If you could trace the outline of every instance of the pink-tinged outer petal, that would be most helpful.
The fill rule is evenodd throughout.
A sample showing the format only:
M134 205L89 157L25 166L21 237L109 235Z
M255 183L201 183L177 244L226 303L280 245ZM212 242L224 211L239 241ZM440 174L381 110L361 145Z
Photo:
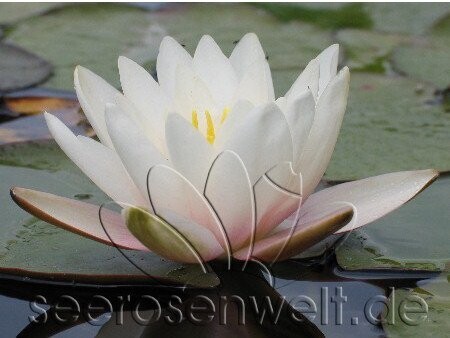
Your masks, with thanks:
M183 176L173 169L163 165L156 165L150 170L148 178L148 187L150 200L156 215L172 226L189 240L193 242L205 240L204 241L209 243L214 241L221 247L220 251L230 253L229 244L224 230L216 214L202 194ZM195 229L199 227L208 230L202 232L204 238L189 238L191 229Z
M271 231L300 207L302 199L301 195L294 194L284 190L275 184L267 177L264 176L255 184L254 189L256 205L257 224L256 233L256 238L259 239L263 237Z
M108 245L113 245L125 249L148 251L148 249L137 240L130 232L127 228L121 214L107 209L103 208L101 213L102 219L102 223L100 221L100 207L96 205L70 199L43 192L17 187L11 188L11 197L21 208L42 220L66 230ZM106 234L102 226L103 223L108 234Z
M254 247L252 256L260 260L267 262L273 262L273 260L284 260L296 255L312 246L337 231L348 223L351 219L353 215L353 210L351 206L342 206L339 208L333 207L332 212L325 213L319 218L312 219L309 223L305 223L297 226L293 232L289 229L283 230L258 241ZM238 259L245 259L244 249L235 254ZM286 246L286 239L288 241Z
M204 195L215 211L223 225L232 249L234 251L249 243L255 231L255 205L253 191L246 169L242 161L236 153L229 151L225 151L217 157L212 166L208 177Z
M320 191L310 196L302 206L301 211L301 221L308 222L314 218L317 213L324 212L333 202L346 202L354 205L355 215L352 221L346 226L336 233L341 233L353 230L377 219L383 216L397 208L411 199L438 177L438 171L431 169L426 170L398 172L380 175L356 181L340 184Z

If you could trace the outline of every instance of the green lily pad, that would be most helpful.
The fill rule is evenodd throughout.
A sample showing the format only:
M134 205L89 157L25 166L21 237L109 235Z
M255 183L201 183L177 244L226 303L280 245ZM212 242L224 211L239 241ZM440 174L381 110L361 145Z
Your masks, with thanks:
M450 5L447 3L365 3L364 6L371 17L373 21L375 29L384 32L388 32L412 34L423 34L435 23L450 13Z
M193 53L198 42L203 34L209 34L215 39L226 55L230 54L235 44L246 32L255 32L259 37L268 57L271 69L285 69L294 68L299 71L312 59L332 43L330 32L321 30L313 25L297 22L283 23L264 11L258 10L249 5L241 4L220 4L192 4L183 8L152 14L152 19L167 31L167 33L185 45L188 50Z
M21 48L12 44L0 43L0 93L25 88L42 82L50 76L52 71L52 65L44 59Z
M450 260L450 233L447 228L450 217L449 203L450 199L450 176L445 174L411 201L397 210L379 220L368 225L362 229L353 232L336 251L337 260L342 269L351 270L384 269L419 270L439 271L448 269Z
M45 84L50 87L73 90L73 70L76 65L81 64L99 74L112 83L118 85L117 59L119 55L125 55L141 63L155 59L160 41L164 35L164 31L150 20L148 13L143 10L129 6L114 4L78 4L74 6L69 6L40 17L34 17L20 22L14 30L9 34L8 39L30 50L52 62L55 67L55 75Z
M388 337L442 337L447 336L450 331L450 322L448 319L450 316L450 286L447 275L434 280L420 283L418 287L412 290L402 289L395 290L390 296L391 302L395 301L396 307L400 311L395 311L395 315L393 323L387 322L383 323L383 327Z
M437 104L434 96L435 88L412 80L398 77L386 77L377 75L360 73L352 73L350 83L350 92L347 110L332 160L325 175L327 180L348 180L361 178L394 171L433 168L443 171L450 169L450 135L448 131L450 127L450 115L446 113L441 105Z
M393 57L394 68L399 71L406 74L411 77L432 83L441 88L444 88L450 84L450 66L449 62L450 48L450 38L433 37L429 38L418 39L410 44L405 46L398 47L394 52Z
M51 10L64 6L64 3L53 3L31 2L26 3L0 3L0 24L4 25L7 24L11 24L24 19L34 16L41 15Z
M200 267L180 264L163 260L155 254L128 250L119 251L113 247L102 244L58 228L35 218L20 209L9 197L10 186L20 186L54 193L63 196L78 199L97 204L109 201L107 197L79 171L52 141L37 143L21 143L0 146L0 213L2 217L2 224L0 234L0 272L19 276L62 281L70 281L94 283L129 283L142 282L151 284L166 283L177 283L208 287L218 285L218 280L215 275L203 273ZM124 258L124 254L149 275L142 272Z
M352 70L380 73L385 73L390 67L387 59L394 48L400 43L407 39L406 37L400 35L381 33L370 31L351 29L337 31L336 38L340 45L344 48L345 54L345 63Z

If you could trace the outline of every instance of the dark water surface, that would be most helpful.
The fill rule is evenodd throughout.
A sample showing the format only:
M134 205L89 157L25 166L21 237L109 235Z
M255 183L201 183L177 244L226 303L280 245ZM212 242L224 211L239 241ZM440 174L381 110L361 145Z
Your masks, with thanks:
M417 281L435 277L433 273L396 273L387 271L351 273L338 270L333 257L324 265L290 261L276 266L272 271L273 277L247 271L243 272L238 270L217 272L223 284L215 290L198 290L137 285L107 287L91 285L45 283L37 281L1 276L0 287L0 319L1 337L112 337L228 337L232 335L255 337L283 336L288 337L320 337L321 333L327 337L385 337L382 326L374 322L384 317L385 306L382 302L393 288L415 287ZM188 317L189 309L195 298L198 306L205 307L205 302L199 302L199 297L210 299L214 305L214 312L198 310L193 318ZM271 299L275 313L284 300L285 304L275 325L270 314L270 308L264 305L267 297ZM232 300L234 295L245 300L244 323L238 323L242 316L241 310ZM231 300L225 310L226 324L220 322L221 300ZM177 320L181 311L185 317L182 323L168 324L167 318ZM258 323L264 306L266 310L262 326ZM255 312L252 296L256 301L259 313ZM290 320L295 314L300 321ZM108 308L107 301L111 304L112 311ZM79 304L79 311L74 304Z

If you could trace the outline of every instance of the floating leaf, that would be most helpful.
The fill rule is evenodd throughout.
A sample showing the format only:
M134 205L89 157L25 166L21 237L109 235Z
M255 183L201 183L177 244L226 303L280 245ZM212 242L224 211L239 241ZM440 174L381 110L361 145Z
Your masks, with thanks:
M379 220L367 225L364 229L353 232L336 251L338 264L344 269L349 270L383 269L420 270L445 270L450 259L450 248L448 244L450 240L450 233L448 229L448 222L450 218L450 175L444 175L411 201L397 210Z
M60 3L27 2L29 3L0 3L0 24L4 25L13 23L17 21L22 20L34 16L41 15L51 10L64 6L64 4Z
M6 144L8 143L35 140L52 139L43 115L42 114L20 118L0 124L0 144ZM84 124L84 117L79 113L79 109L78 105L73 108L61 109L51 112L56 116L62 120L73 131L77 134L92 135L92 130Z
M147 12L130 6L115 4L78 4L73 6L69 6L40 17L31 18L20 23L8 37L8 39L27 48L51 61L55 67L55 75L47 82L46 86L73 90L73 73L75 65L80 64L92 70L114 84L118 84L117 57L123 54L141 63L156 59L158 48L160 41L165 34L163 30L151 21Z
M450 321L448 320L450 316L450 285L447 276L443 276L434 280L421 282L418 287L412 290L402 289L394 290L390 297L391 302L395 302L394 317L394 322L387 321L383 323L383 327L388 336L393 338L400 337L442 337L447 336L450 331Z
M25 88L42 82L50 76L52 69L51 64L45 60L21 48L11 44L0 43L0 93Z
M226 55L231 52L236 42L247 32L255 32L258 36L268 57L271 69L281 69L294 68L297 73L313 58L317 56L324 48L331 44L331 34L309 24L297 22L282 23L269 14L244 4L192 4L180 10L165 11L151 14L152 19L166 30L169 34L185 45L188 50L193 53L198 42L202 35L209 34L215 39Z
M349 66L351 70L379 73L385 73L389 68L388 60L387 59L389 55L396 46L407 39L405 36L398 35L351 29L337 31L336 38L340 45L344 48L345 53L345 65Z
M63 196L98 204L108 201L107 197L78 170L53 142L42 142L40 143L24 143L4 146L0 147L0 174L2 178L0 185L0 213L2 217L2 225L0 235L0 272L15 275L62 281L72 281L94 283L123 283L127 284L139 282L156 283L160 282L144 274L128 261L116 248L93 241L53 226L35 218L20 209L9 197L9 188L16 185L54 193ZM183 284L187 282L206 287L215 286L218 282L217 277L211 274L205 275L200 268L165 261L153 253L122 250L122 252L134 262L139 262L139 267L165 282Z
M386 32L413 34L423 34L435 23L450 13L450 5L447 3L365 3L366 10L370 15L374 23L374 28L379 31Z
M388 77L359 73L353 73L351 77L348 107L333 157L324 178L331 180L345 180L356 179L394 171L434 168L443 171L450 169L450 135L448 131L450 127L450 117L439 104L435 104L434 87L423 84L419 85L416 81L397 77Z

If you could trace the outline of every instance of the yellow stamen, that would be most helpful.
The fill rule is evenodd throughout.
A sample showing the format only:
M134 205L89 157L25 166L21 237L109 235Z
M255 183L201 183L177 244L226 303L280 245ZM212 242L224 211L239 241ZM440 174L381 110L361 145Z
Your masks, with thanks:
M192 124L197 130L198 128L198 115L196 110L193 110L192 113Z
M207 141L212 145L215 139L215 131L213 122L210 114L208 110L206 110L205 113L206 120L207 124L206 135Z
M222 124L226 119L230 111L230 108L226 107L223 110L220 122Z

